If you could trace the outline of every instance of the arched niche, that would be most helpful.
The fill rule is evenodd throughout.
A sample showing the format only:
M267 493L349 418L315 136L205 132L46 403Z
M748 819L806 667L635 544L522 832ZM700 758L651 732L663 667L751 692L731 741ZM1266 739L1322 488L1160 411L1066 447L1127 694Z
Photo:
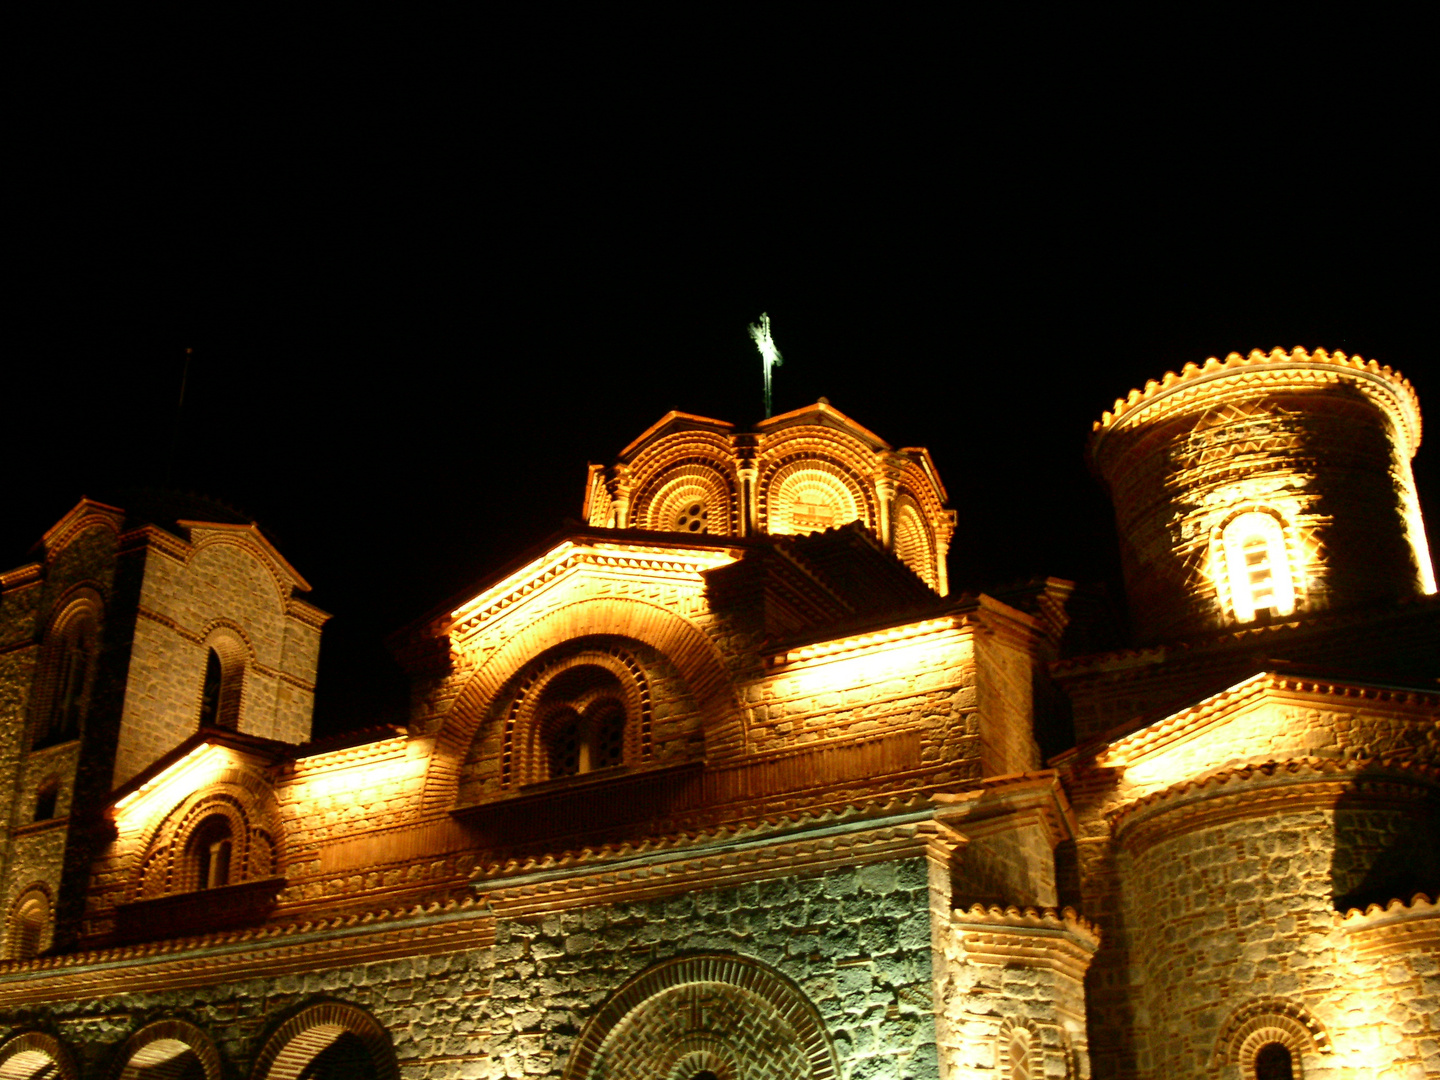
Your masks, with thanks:
M399 1080L399 1068L391 1039L385 1028L367 1011L344 1002L322 1002L308 1006L286 1021L267 1039L252 1069L252 1080Z
M822 1019L813 1004L795 984L766 964L733 954L708 954L675 958L650 967L617 990L585 1024L564 1073L566 1080L690 1080L707 1071L721 1080L742 1076L748 1080L832 1080L839 1076L838 1061Z

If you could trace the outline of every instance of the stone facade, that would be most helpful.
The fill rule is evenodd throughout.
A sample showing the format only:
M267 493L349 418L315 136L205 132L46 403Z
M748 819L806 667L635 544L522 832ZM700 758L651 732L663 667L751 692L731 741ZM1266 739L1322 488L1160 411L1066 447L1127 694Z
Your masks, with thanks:
M409 724L307 743L322 614L297 597L309 587L252 524L182 515L150 519L85 501L43 538L43 560L0 576L0 765L5 771L0 1076L274 1078L794 1080L1114 1078L1439 1076L1440 620L1407 462L1420 437L1413 393L1388 369L1318 352L1214 360L1138 391L1099 424L1091 452L1114 487L1143 648L1081 657L1067 651L1088 634L1085 592L1052 578L992 595L948 596L945 558L955 521L928 453L894 449L825 402L745 430L673 412L588 479L585 527L396 634L392 645L414 682ZM1069 712L1079 743L1045 762L1036 735L1062 729ZM1347 540L1363 527L1387 556L1359 567Z

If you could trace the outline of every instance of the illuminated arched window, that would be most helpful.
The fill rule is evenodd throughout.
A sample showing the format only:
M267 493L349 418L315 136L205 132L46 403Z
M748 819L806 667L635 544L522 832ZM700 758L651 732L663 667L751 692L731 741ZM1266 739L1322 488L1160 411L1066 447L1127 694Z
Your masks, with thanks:
M196 888L201 890L218 888L231 884L234 838L230 822L224 815L216 814L204 820L194 831L187 846Z
M896 555L932 588L936 586L934 567L934 547L930 532L918 508L908 499L897 504L892 528L894 537L893 547Z
M1293 1060L1290 1049L1278 1041L1263 1045L1256 1055L1254 1073L1256 1080L1294 1080Z
M1282 526L1273 515L1260 512L1248 512L1238 516L1225 526L1222 534L1225 568L1233 611L1238 622L1247 623L1253 620L1258 612L1270 611L1279 616L1289 616L1295 609L1295 591Z
M1009 1058L1009 1080L1031 1080L1029 1033L1025 1029L1018 1028L1010 1033Z
M598 664L580 664L562 671L547 682L539 693L535 708L534 749L536 768L528 770L530 782L579 775L625 764L627 717L624 689L615 673Z

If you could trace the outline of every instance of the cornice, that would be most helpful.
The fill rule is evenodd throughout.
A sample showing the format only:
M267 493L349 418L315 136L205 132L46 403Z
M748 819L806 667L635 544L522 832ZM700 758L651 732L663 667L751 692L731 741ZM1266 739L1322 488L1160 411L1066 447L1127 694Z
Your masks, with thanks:
M1186 364L1180 373L1168 372L1159 380L1150 380L1143 389L1133 389L1095 422L1088 452L1093 461L1107 432L1132 427L1160 411L1175 412L1214 392L1218 385L1281 383L1333 383L1342 378L1361 384L1384 409L1395 426L1406 458L1412 456L1421 443L1421 421L1418 399L1411 384L1397 371L1359 357L1319 349L1309 352L1298 346L1289 352L1276 348L1267 353L1256 349L1246 355L1230 352L1223 361L1212 356L1202 365Z
M323 967L487 947L494 941L494 916L470 897L393 910L385 909L296 923L16 961L0 962L0 1006L96 998L115 994L213 984L222 965L226 981L310 971Z
M1336 918L1358 957L1367 959L1434 951L1440 947L1440 898L1432 898L1424 893L1416 893L1407 901L1393 898L1387 905L1370 904L1363 912L1353 908Z
M1114 838L1129 850L1140 852L1158 841L1231 821L1313 809L1332 809L1342 800L1359 808L1413 804L1414 800L1440 796L1440 769L1411 762L1374 759L1301 758L1285 761L1246 765L1219 771L1181 783L1133 801L1106 813Z
M1081 981L1101 941L1100 931L1068 906L1064 910L989 906L976 905L969 908L957 908L951 914L951 930L963 944L967 960L977 963L1006 966L1041 967L1056 971L1077 981Z
M41 583L43 579L43 564L36 562L23 565L8 571L0 572L0 592L14 590L24 587Z
M1130 723L1096 738L1055 759L1069 761L1093 755L1101 765L1131 764L1193 736L1215 722L1256 701L1273 694L1289 694L1338 699L1347 701L1440 711L1440 694L1421 690L1317 678L1263 670L1162 719L1154 720L1137 729Z

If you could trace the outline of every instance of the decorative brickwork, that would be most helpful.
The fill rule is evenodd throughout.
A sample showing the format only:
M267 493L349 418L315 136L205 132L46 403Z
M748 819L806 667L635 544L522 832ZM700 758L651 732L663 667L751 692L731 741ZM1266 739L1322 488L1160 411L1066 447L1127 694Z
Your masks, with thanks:
M84 501L42 538L43 561L0 574L0 897L6 920L0 998L0 1077L298 1080L312 1074L411 1080L795 1080L1161 1080L1293 1074L1311 1080L1440 1076L1440 668L1440 618L1408 467L1420 430L1409 386L1388 370L1322 352L1214 360L1138 390L1098 425L1091 456L1115 495L1130 590L1146 647L1080 658L1068 650L1107 635L1083 589L1054 578L947 598L946 555L956 519L926 451L894 448L823 401L745 430L672 412L587 480L589 522L395 635L393 646L414 681L410 722L306 744L323 614L297 597L309 587L252 524L165 519L158 524ZM1070 710L1080 743L1044 763Z
M58 1039L48 1033L33 1031L13 1036L0 1045L0 1080L80 1080L80 1076L70 1052Z
M362 1044L378 1080L399 1080L399 1069L388 1032L366 1011L342 1002L327 1002L307 1007L282 1025L269 1039L255 1061L250 1074L257 1080L297 1080L313 1062L347 1032Z
M723 954L679 958L656 965L622 987L588 1023L570 1057L566 1078L612 1077L633 1080L673 1074L679 1064L695 1055L717 1058L742 1075L765 1080L831 1080L838 1076L837 1063L820 1015L797 987L768 967L741 957Z
M185 1020L170 1019L147 1025L128 1039L120 1049L114 1074L115 1080L145 1080L154 1076L174 1077L178 1080L223 1080L223 1073L219 1057L210 1036L202 1029Z

